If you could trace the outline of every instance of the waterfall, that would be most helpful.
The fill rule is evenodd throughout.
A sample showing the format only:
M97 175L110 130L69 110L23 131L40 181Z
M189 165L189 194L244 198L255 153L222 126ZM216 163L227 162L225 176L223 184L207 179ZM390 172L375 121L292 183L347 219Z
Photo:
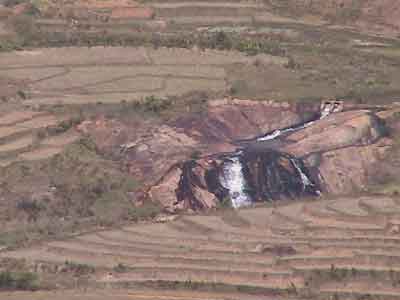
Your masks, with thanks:
M303 186L303 191L305 191L308 186L313 187L314 187L314 183L312 183L312 182L304 172L296 159L292 158L291 161L294 167L300 176ZM318 190L317 189L317 194L321 193Z
M228 190L231 201L232 207L236 208L250 205L252 202L251 198L246 191L246 181L244 176L242 163L239 156L234 156L227 159L223 164L222 169L222 173L219 178L221 184L224 188Z
M219 176L219 180L221 184L228 192L233 207L236 208L250 205L253 201L252 197L248 193L248 181L247 183L243 170L242 159L242 150L227 159L223 162L221 174ZM264 135L256 139L257 142L260 142L273 140L285 134L303 129L308 127L315 123L315 121L325 118L333 112L336 108L335 103L334 107L333 105L322 107L319 117L315 120L310 121L299 125L282 129L278 129ZM293 157L290 161L298 176L301 182L300 191L303 194L315 194L320 195L321 193L305 172L302 165L299 160Z
M285 133L294 130L291 128L286 128L288 129L279 130L281 129L276 130L271 133L267 134L264 136L257 139L257 141L265 141L272 140L280 136Z
M287 128L274 130L273 132L268 133L261 137L257 138L258 143L259 142L272 140L287 133L297 131L308 127L315 123L316 120L320 120L325 118L329 115L334 111L334 108L330 107L324 107L321 111L320 115L318 119L307 122L297 126L289 127Z

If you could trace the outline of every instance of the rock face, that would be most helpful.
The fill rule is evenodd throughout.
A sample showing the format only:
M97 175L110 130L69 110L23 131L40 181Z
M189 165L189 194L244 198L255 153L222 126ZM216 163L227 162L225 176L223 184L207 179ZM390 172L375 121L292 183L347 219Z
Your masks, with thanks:
M348 193L364 189L368 181L368 170L373 164L382 159L387 151L391 146L391 140L387 138L383 138L386 134L386 129L382 120L369 111L363 110L358 111L351 111L333 114L326 118L318 121L311 126L293 134L287 138L291 143L281 149L297 157L306 159L306 164L318 170L320 181L324 191L333 194L339 194Z
M353 146L325 152L321 154L320 163L318 167L325 191L330 194L344 194L365 189L370 177L374 175L369 173L373 165L384 159L392 145L392 141L388 138L382 138L377 143L359 147L360 146Z
M363 110L359 111L351 111L339 113L318 121L311 126L290 135L287 139L292 143L282 149L298 157L303 157L312 153L326 152L330 150L339 149L352 146L363 146L371 144L375 142L381 137L384 132L384 127L382 122L373 114L368 111Z
M372 164L383 157L391 145L391 140L385 137L386 131L382 120L369 110L357 110L338 112L344 108L336 103L330 103L321 108L316 105L291 105L287 103L259 102L244 100L218 100L210 103L208 109L201 114L188 115L161 126L142 125L134 132L129 125L113 120L102 120L81 125L81 130L91 133L102 150L112 152L122 162L121 166L144 185L143 193L169 210L199 210L211 208L228 201L234 208L260 201L286 199L318 195L322 192L338 194L362 190L367 182L368 170Z

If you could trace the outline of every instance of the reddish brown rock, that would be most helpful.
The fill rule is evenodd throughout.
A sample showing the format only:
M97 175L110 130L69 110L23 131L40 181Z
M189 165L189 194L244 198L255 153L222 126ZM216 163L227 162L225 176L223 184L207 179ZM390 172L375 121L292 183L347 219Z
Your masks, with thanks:
M349 147L337 150L330 151L322 154L319 171L327 193L334 194L341 194L352 193L356 191L361 191L366 189L369 180L373 174L369 174L373 166L385 157L385 156L392 146L393 142L389 138L384 138L375 144L362 147Z
M166 174L159 183L152 186L149 191L149 195L154 201L158 201L168 211L174 211L177 209L183 209L183 204L181 202L179 207L176 197L176 192L182 172L179 168L174 168L166 173Z
M197 210L211 208L217 206L220 198L226 196L226 192L218 183L214 184L209 180L218 181L221 154L235 152L239 146L254 145L244 156L247 175L251 179L253 198L261 201L265 194L273 198L302 196L304 192L318 194L317 187L321 185L322 191L334 194L348 193L364 189L369 179L372 166L386 155L391 146L391 140L385 137L385 128L381 120L369 110L360 110L335 113L315 122L311 125L290 134L284 135L272 142L256 143L254 138L274 130L296 125L316 116L316 110L320 106L304 106L285 103L245 101L225 99L211 102L206 111L198 114L190 114L162 125L138 120L122 121L100 118L96 120L82 123L78 128L83 132L92 136L101 151L114 155L121 162L121 166L142 183L144 191L148 191L148 196L159 202L169 211L193 209ZM299 167L303 168L303 173L308 175L314 184L304 187L299 172ZM384 117L390 118L394 114L380 113Z
M283 150L296 156L301 157L318 152L325 152L352 146L360 146L372 144L385 134L384 127L381 121L374 115L367 111L349 111L330 115L323 119L316 122L312 125L289 136L288 138L292 143L285 147Z

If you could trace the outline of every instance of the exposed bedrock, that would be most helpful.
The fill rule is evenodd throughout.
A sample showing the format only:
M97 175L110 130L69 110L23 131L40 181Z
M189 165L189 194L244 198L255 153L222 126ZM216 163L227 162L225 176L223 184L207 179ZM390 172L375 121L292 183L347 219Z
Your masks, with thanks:
M392 144L391 138L387 137L384 121L371 110L364 109L330 113L343 109L335 107L321 108L316 104L298 105L283 103L250 101L246 100L218 100L210 103L207 110L201 114L189 114L162 126L156 126L149 124L129 124L114 120L100 119L96 121L83 123L79 128L92 135L101 150L115 154L121 162L121 166L143 183L143 194L162 203L164 207L172 211L178 209L189 209L198 210L210 208L227 201L234 207L244 206L254 202L313 196L323 193L340 194L363 190L367 184L370 168L386 155Z
M319 189L318 178L312 179L310 172L304 165L302 161L288 154L268 150L252 152L243 152L239 155L235 153L212 159L208 158L187 161L175 167L157 184L150 189L151 197L163 203L165 207L177 209L193 209L197 210L215 207L219 203L229 203L235 208L249 205L253 203L269 200L292 199L304 196L319 196Z

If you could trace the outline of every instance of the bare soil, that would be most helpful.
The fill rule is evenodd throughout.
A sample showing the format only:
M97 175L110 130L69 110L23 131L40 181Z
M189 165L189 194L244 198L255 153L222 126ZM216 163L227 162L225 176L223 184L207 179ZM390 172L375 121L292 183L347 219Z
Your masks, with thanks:
M32 1L34 10L24 13L21 5L0 16L0 204L0 272L23 264L23 270L38 273L42 292L0 292L0 298L8 300L41 299L370 299L396 299L400 297L400 237L398 171L400 147L394 149L392 159L376 169L383 179L367 196L340 197L333 199L304 200L287 205L272 204L236 211L224 209L195 216L187 214L165 223L155 223L154 216L161 212L158 206L137 207L133 192L140 188L140 183L127 176L119 162L99 152L91 140L74 129L83 120L101 115L129 119L139 133L146 123L163 125L163 121L188 111L201 112L203 103L209 98L227 96L245 99L318 102L323 99L342 99L351 103L382 104L398 102L400 95L400 74L399 9L396 1L232 1L126 1L72 1L68 3Z
M349 218L347 222L340 221L342 214L338 211L323 224L309 215L303 206L312 207L317 212L331 206L339 207L353 205L357 207L358 199L341 198L323 202L303 202L276 207L260 207L241 210L236 212L237 217L245 219L246 223L231 225L226 219L233 218L230 211L218 215L182 216L177 220L162 224L138 224L111 231L87 234L60 241L46 243L25 249L0 252L2 258L24 259L32 264L52 264L61 267L67 261L95 266L96 271L88 278L87 285L101 289L93 293L99 299L113 289L121 286L154 284L166 282L161 291L153 290L154 299L166 294L168 282L178 285L174 295L186 292L188 297L196 297L195 283L206 285L219 297L235 299L227 290L237 287L239 293L270 296L302 298L310 294L317 298L319 289L325 296L333 291L344 298L351 289L361 296L370 293L382 298L398 296L397 281L400 259L396 254L400 242L391 225L393 214L387 215L382 211L378 212L364 211L370 221L361 227ZM380 197L363 198L376 207L386 207L387 200ZM285 216L295 218L287 214L294 212L299 226L287 229ZM363 205L354 210L347 210L344 216L359 216L358 210L363 210ZM380 285L375 286L373 293L368 289L371 280L379 280ZM383 226L375 221L380 216L388 216ZM281 224L270 218L266 219L269 214L283 219ZM322 230L312 233L308 230L316 226ZM241 292L239 286L247 286L247 292ZM141 299L139 294L132 294L133 298ZM123 293L130 294L130 290L119 290ZM307 219L307 224L299 221ZM62 276L56 272L52 276ZM38 293L45 298L47 294ZM347 226L338 226L340 222ZM118 265L123 269L118 271Z

